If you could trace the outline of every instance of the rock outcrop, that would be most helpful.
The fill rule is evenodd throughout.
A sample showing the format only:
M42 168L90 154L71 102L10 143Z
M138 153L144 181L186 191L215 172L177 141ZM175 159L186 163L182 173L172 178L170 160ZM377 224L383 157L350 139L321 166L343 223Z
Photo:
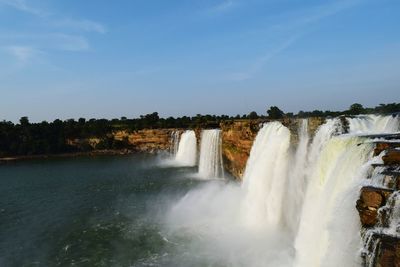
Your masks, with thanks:
M378 174L381 178L382 188L368 186L361 189L359 198L356 205L360 217L360 221L363 228L361 232L363 237L364 249L362 254L363 262L363 266L372 267L400 267L400 221L397 217L400 213L400 150L397 149L400 147L400 142L390 141L376 142L374 153L375 156L382 154L383 164L374 165L375 168L379 168ZM392 140L389 135L388 140Z
M383 157L382 155L382 159L385 165L396 165L400 164L400 150L396 149L388 149L387 151L386 149L386 153Z
M224 166L227 171L237 178L241 178L243 174L250 152L253 142L255 138L260 127L260 121L241 120L236 120L234 121L228 121L224 122L220 125L222 132L222 151Z
M360 216L360 220L363 227L372 227L376 225L378 221L378 209L386 205L387 200L394 190L389 189L372 187L368 186L361 189L360 197L356 203L356 207L358 211Z
M363 253L363 266L374 267L400 267L400 239L386 234L373 232L369 234L368 239L368 243Z
M114 138L119 141L125 140L137 151L155 153L153 152L164 151L169 150L171 146L171 133L177 129L143 129L145 130L132 131L134 132L120 131L114 132Z
M375 143L374 156L378 156L381 152L390 149L392 149L400 147L400 143L392 142L377 142Z

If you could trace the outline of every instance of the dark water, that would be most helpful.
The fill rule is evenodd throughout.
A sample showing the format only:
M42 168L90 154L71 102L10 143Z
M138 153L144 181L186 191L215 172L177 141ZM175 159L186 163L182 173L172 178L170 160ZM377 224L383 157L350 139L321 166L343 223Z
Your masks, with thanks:
M0 166L0 266L163 266L160 259L172 253L171 245L161 232L160 220L156 217L166 209L169 202L179 199L191 189L204 182L188 177L196 170L192 168L169 168L156 166L157 159L153 156L136 155L107 157L58 159L14 163Z

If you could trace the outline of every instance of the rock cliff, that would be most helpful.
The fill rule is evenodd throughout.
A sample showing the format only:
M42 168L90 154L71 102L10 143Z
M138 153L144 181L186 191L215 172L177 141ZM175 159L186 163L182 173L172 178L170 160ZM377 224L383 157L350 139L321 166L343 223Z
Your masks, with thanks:
M382 178L377 181L373 181L374 186L366 186L361 188L359 199L357 200L356 207L359 213L361 223L362 227L361 234L363 238L364 248L362 254L363 262L363 266L374 267L400 267L400 222L397 217L400 215L400 149L399 151L400 143L389 140L376 142L374 153L375 157L383 152L382 158L383 164L374 164L376 177L366 177L370 179Z
M232 121L226 121L220 124L220 127L222 131L222 153L224 162L224 166L226 170L238 179L242 178L247 161L254 140L262 124L268 122L268 120L236 120ZM301 119L293 118L286 118L281 120L282 124L289 128L291 132L291 143L298 144L298 130L301 123ZM311 137L312 137L320 125L324 123L325 119L318 117L308 118L308 131Z
M123 140L127 141L129 145L131 145L134 150L142 152L148 152L152 153L160 151L165 151L170 149L171 145L171 134L177 129L145 129L131 132L123 131L117 131L113 133L115 139L118 140L123 141Z
M255 138L260 127L260 122L256 121L242 120L244 121L237 120L235 121L227 121L220 124L222 135L222 151L224 166L226 170L232 174L235 178L241 178L243 174L250 152L253 142Z

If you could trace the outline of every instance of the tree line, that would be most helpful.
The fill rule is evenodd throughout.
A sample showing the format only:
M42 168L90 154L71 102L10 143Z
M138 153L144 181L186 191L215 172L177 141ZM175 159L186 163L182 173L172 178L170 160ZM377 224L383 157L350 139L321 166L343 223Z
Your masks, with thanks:
M86 120L85 118L62 120L57 119L52 122L45 121L38 123L31 123L28 117L22 117L19 122L15 124L9 121L4 121L0 122L0 156L21 155L33 155L67 153L83 151L89 151L93 149L114 149L129 148L129 142L126 140L115 140L112 134L113 131L121 130L132 131L144 129L181 128L214 127L218 127L221 121L233 120L280 119L287 117L297 117L301 118L310 117L327 117L331 116L367 114L375 113L384 114L400 112L400 103L381 104L373 108L364 108L361 104L355 103L344 111L323 111L317 110L305 112L300 110L297 114L290 113L286 113L276 106L272 106L266 111L265 115L258 115L254 110L248 114L232 116L224 115L204 115L198 114L192 117L185 116L176 118L172 117L164 118L159 117L157 112L130 119L126 117L122 117L118 119L92 119ZM84 142L78 145L67 142L70 140L79 139L83 140L94 137L102 140L95 147L91 144Z

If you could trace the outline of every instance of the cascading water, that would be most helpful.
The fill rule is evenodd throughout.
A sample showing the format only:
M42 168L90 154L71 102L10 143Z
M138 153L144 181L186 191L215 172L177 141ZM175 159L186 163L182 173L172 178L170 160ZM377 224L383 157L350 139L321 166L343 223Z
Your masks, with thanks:
M171 134L171 141L170 154L174 157L175 157L178 151L179 146L179 142L180 132L178 131L173 131Z
M203 188L187 194L171 211L168 218L169 232L189 234L191 251L196 255L200 253L218 266L271 266L294 267L343 266L350 267L361 266L360 252L362 247L359 218L355 205L359 191L375 158L371 160L373 145L364 135L373 133L392 132L399 131L392 117L382 117L373 124L367 123L365 116L352 117L347 123L343 118L328 119L319 127L310 144L307 119L300 122L298 132L299 136L297 146L292 147L290 131L279 122L269 122L260 129L253 144L240 188L231 185L207 183ZM399 211L390 219L391 231L397 231ZM390 204L400 210L400 201L396 197ZM386 121L385 127L381 126L379 121ZM350 133L344 134L348 125Z
M286 219L293 233L296 233L300 218L300 213L298 212L302 206L306 184L305 177L306 179L306 166L307 162L309 138L308 127L308 119L302 119L298 129L298 134L299 140L296 152L293 158L294 166L289 172L289 176L287 188L289 197L285 198L287 210L285 211Z
M311 165L318 160L319 155L327 141L333 137L331 136L339 135L343 133L343 128L341 124L340 119L336 118L334 119L328 119L324 124L319 127L314 137L311 145L309 149L307 160L307 166L308 170L306 171L310 172L308 166Z
M177 152L175 158L176 163L180 165L181 166L195 166L197 161L197 142L195 132L192 130L188 130L181 134Z
M390 116L372 115L360 115L352 118L347 118L349 125L349 133L360 134L374 134L391 133L399 131L399 123L400 121L399 116L394 116L388 115Z
M363 141L359 137L339 136L329 140L322 150L317 161L311 167L313 171L309 179L301 216L299 228L295 243L297 253L296 258L296 266L359 266L357 251L360 243L358 214L354 207L357 197L358 186L363 177L362 167L372 152L372 144L357 145Z
M221 144L220 129L214 129L212 130L203 130L201 136L200 156L199 165L199 176L205 178L219 177L223 177L224 173L222 161Z
M361 266L359 254L361 240L358 214L354 207L358 196L358 192L367 175L368 168L372 162L367 161L371 157L373 145L357 135L388 133L398 131L398 119L391 116L360 116L348 119L350 135L340 135L344 128L338 119L329 120L323 125L319 129L310 148L310 153L308 159L306 180L308 184L303 205L298 233L295 240L296 254L295 266L301 267L310 266Z
M287 163L291 159L288 155L290 133L284 126L276 122L266 124L260 131L253 145L244 176L243 186L246 190L246 195L244 200L245 222L255 226L265 225L286 228L293 233L294 245L296 249L295 266L299 267L312 266L360 266L360 258L358 254L360 247L361 240L358 214L354 207L359 189L370 164L367 160L371 157L373 145L357 135L363 135L373 133L394 132L398 130L398 118L390 116L370 116L364 117L360 116L350 119L350 135L342 135L344 128L340 119L329 119L318 130L309 149L308 144L307 121L303 121L299 130L299 143L295 154L292 158L293 165ZM372 118L375 123L364 123ZM358 128L354 125L363 125Z
M287 166L289 157L290 133L288 129L278 122L271 122L264 125L257 135L251 150L250 156L247 163L243 179L243 187L246 191L246 195L244 201L244 219L246 224L257 227L265 227L266 222L269 226L278 227L282 225L282 215L285 209L282 204L285 196L286 186Z

